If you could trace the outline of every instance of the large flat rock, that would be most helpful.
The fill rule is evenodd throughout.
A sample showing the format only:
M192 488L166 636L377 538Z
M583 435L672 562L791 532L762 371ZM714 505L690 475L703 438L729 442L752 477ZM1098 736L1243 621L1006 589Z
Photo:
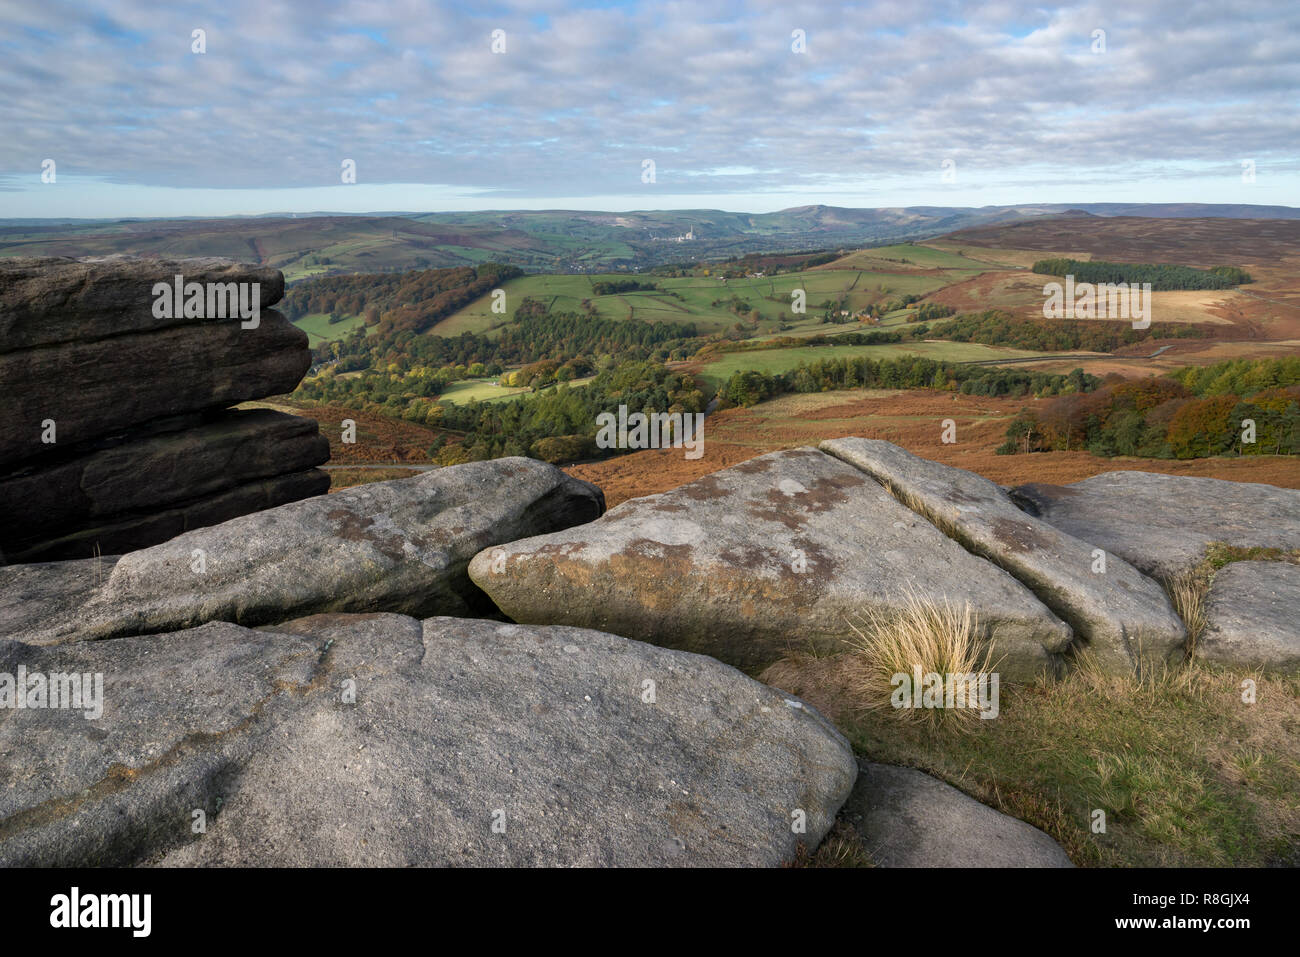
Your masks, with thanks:
M83 342L124 333L143 332L202 320L178 318L164 320L154 316L154 285L158 282L172 283L178 273L188 282L213 283L247 282L259 284L260 306L266 309L282 299L285 279L278 269L213 258L166 260L118 256L78 258L54 257L0 259L0 352L71 342Z
M947 784L916 769L863 762L853 791L841 812L841 819L856 831L873 864L880 867L979 868L987 867L1066 868L1074 866L1056 841L1041 830L987 806Z
M106 581L89 595L79 588L3 609L0 633L36 645L183 629L214 620L261 626L315 613L392 611L419 616L492 610L465 573L471 556L491 545L592 520L603 511L603 496L596 487L572 478L555 467L525 458L505 458L430 471L414 478L365 485L235 518L120 557ZM15 564L0 569L0 594L14 579L23 578L34 592L31 572Z
M219 622L174 634L45 648L0 641L0 671L103 674L103 716L89 721L80 710L16 710L0 725L0 865L463 866L754 866L783 864L820 841L852 788L857 766L847 742L814 710L715 661L586 630L530 627L459 619L379 615L318 617L259 632Z
M1161 663L1182 655L1187 634L1161 586L1116 555L1094 556L1096 547L1022 511L998 485L974 473L920 458L886 441L847 437L822 443L820 448L877 479L906 504L916 509L971 550L1006 569L1075 630L1075 636L1103 669L1117 673L1135 673L1142 663Z
M66 614L83 602L89 600L107 580L119 557L110 555L80 560L16 564L0 567L0 635L11 640L41 626L47 613Z
M1205 610L1206 626L1197 643L1197 655L1205 660L1236 667L1269 669L1289 673L1300 673L1300 566L1280 561L1243 561L1229 564L1217 572L1206 597Z
M1200 563L1210 542L1220 542L1239 547L1300 548L1300 491L1260 484L1130 471L1107 472L1066 486L1033 483L1016 487L1010 493L1025 509L1070 534L1120 556L1148 575L1168 577L1190 570Z
M749 670L758 670L795 649L843 650L866 608L897 609L909 588L940 601L971 604L1006 678L1018 679L1050 669L1071 639L1071 630L1002 569L964 550L858 470L816 450L804 448L763 456L668 492L623 503L595 523L482 551L470 564L470 576L514 621L577 625L707 654Z
M0 433L0 464L15 464L41 456L62 455L71 446L124 432L137 424L194 411L224 408L244 401L293 391L312 362L307 337L274 309L263 313L257 329L243 329L237 320L168 328L154 332L119 335L110 339L49 346L0 355L0 380L6 387L0 394L0 417L7 425ZM45 421L54 421L56 443L43 442Z
M329 460L329 444L313 420L265 409L225 411L191 429L144 436L40 468L34 468L0 479L0 513L8 517L0 532L0 547L20 562L33 546L91 528L137 520L259 480L308 470ZM164 541L164 537L129 545L119 540L101 541L101 552L110 554Z

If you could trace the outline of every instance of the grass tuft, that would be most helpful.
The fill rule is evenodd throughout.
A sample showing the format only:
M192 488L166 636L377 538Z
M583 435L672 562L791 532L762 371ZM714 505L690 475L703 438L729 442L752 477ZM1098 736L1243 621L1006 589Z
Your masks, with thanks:
M1189 656L1194 655L1197 643L1206 626L1206 597L1217 572L1233 562L1246 561L1278 561L1300 564L1300 549L1285 550L1276 548L1232 546L1222 542L1210 542L1203 559L1196 567L1160 579L1175 611L1182 620L1188 632L1187 651Z
M841 869L870 868L875 865L858 832L851 826L841 820L836 822L813 854L808 854L801 844L800 849L803 853L797 856L793 866L804 867Z
M864 710L896 710L901 717L932 725L964 725L978 718L978 711L971 708L894 708L894 696L906 690L915 702L924 691L915 685L915 670L942 675L976 675L994 670L987 645L981 640L977 618L968 602L959 606L947 601L936 601L913 590L906 591L899 606L891 609L869 608L860 624L850 623L857 638L851 641L857 659L853 678Z
M1186 647L1188 655L1194 654L1199 639L1206 625L1205 602L1212 576L1203 565L1193 570L1183 572L1163 579L1162 583L1176 613L1185 625L1188 637Z

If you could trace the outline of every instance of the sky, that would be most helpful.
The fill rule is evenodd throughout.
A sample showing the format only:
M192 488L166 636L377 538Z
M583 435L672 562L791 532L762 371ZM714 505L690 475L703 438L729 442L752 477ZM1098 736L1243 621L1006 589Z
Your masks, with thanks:
M735 2L578 2L510 0L498 3L239 0L149 3L138 0L0 0L0 218L211 216L276 212L716 208L757 213L810 204L874 207L1072 202L1204 202L1300 205L1300 1L1149 0L1048 6L1016 0L976 3L915 0L864 4Z

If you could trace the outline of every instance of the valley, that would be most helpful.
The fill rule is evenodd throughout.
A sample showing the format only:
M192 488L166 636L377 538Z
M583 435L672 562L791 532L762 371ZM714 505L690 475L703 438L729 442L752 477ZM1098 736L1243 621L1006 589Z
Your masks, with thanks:
M368 465L347 480L390 477L382 470L527 450L541 438L594 433L595 413L630 394L610 377L640 362L670 391L709 407L707 452L698 462L669 462L662 452L639 452L570 467L607 487L613 499L655 491L750 455L796 445L814 423L856 434L871 433L1003 482L1076 478L1115 466L1116 459L1066 447L1024 455L993 455L1012 423L1050 405L1054 394L1238 360L1273 361L1295 355L1300 344L1300 219L1240 219L1242 211L1189 206L1153 208L876 211L812 207L759 216L703 210L620 214L545 212L403 215L5 227L0 230L0 252L220 254L269 262L286 271L290 293L278 307L309 337L314 369L294 395L276 402L320 419L324 434L335 435L344 411L371 423L354 446L333 445L333 465ZM1045 277L1030 270L1050 258L1245 270L1251 281L1226 289L1154 291L1149 331L1102 319L1043 320ZM1185 462L1143 457L1144 466L1184 474L1252 474L1274 484L1294 486L1293 457L1250 455ZM739 246L731 256L695 258L705 248L681 237L729 237ZM935 416L959 422L959 443L937 446ZM863 240L913 228L917 238L862 245ZM637 251L651 247L677 256L657 264ZM538 423L517 442L507 434L525 419ZM938 221L959 227L933 234Z

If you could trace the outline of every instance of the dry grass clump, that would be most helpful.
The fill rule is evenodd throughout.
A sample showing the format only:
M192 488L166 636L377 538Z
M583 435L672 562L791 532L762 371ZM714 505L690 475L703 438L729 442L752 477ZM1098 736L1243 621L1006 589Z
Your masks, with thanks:
M1205 557L1196 567L1165 577L1160 580L1176 612L1185 624L1188 634L1187 651L1189 656L1194 655L1197 642L1206 627L1206 598L1216 572L1231 563L1241 561L1278 561L1300 564L1300 549L1289 550L1273 548L1232 546L1222 542L1211 542L1207 547Z
M1189 656L1194 654L1197 643L1206 625L1205 601L1213 575L1206 565L1201 565L1194 569L1163 578L1162 583L1175 612L1184 623L1188 635L1186 648Z
M900 715L933 725L962 724L978 718L979 710L967 707L898 707L898 701L921 702L925 688L916 684L916 672L946 676L976 676L994 671L988 647L981 639L977 618L968 601L960 606L910 590L903 594L900 604L890 609L869 608L860 623L850 623L857 638L851 641L856 659L853 678L863 708L870 710L896 709Z
M860 836L854 828L842 820L838 820L814 852L809 853L804 845L799 846L795 860L788 866L801 867L841 869L870 868L875 865Z

